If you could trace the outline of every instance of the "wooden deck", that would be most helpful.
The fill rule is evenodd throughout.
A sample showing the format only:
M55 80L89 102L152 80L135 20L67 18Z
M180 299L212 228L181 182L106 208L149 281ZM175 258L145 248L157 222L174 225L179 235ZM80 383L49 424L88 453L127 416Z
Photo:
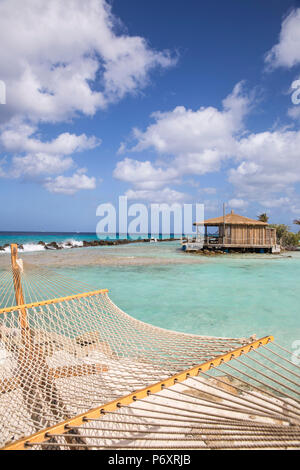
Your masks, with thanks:
M203 246L205 248L214 248L218 249L225 248L242 248L240 249L247 248L272 248L273 245L267 244L250 244L244 243L246 244L232 243L233 244L227 243L223 243L225 244L220 243L216 244L204 243Z
M185 251L195 251L206 250L217 251L227 251L236 250L242 252L247 251L249 252L259 250L263 250L266 252L276 253L280 253L280 245L268 243L230 243L226 242L226 240L222 243L218 241L212 243L210 240L201 241L197 240L182 241L182 249Z

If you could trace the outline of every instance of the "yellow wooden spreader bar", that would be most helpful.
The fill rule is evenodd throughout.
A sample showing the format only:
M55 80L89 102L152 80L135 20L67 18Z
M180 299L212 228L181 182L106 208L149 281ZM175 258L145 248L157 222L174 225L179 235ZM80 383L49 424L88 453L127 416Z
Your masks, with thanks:
M135 391L130 394L108 403L88 411L75 417L38 432L26 438L21 439L13 443L7 445L1 450L23 450L31 448L26 444L33 443L41 443L46 441L51 438L51 434L63 434L68 432L70 428L84 424L86 419L95 419L103 416L103 413L113 411L123 405L128 405L139 399L146 398L149 394L156 393L164 389L172 386L179 382L182 382L190 377L196 376L200 373L208 370L212 367L216 367L222 364L251 351L274 340L274 336L267 336L260 339L233 350L225 354L216 357L216 358L174 375L171 377L142 389Z
M13 278L15 293L16 305L24 305L25 303L23 295L22 284L20 273L20 268L17 263L17 259L18 245L16 244L11 244L11 262L12 268ZM28 319L27 316L27 312L25 308L20 308L18 312L19 312L19 317L21 329L22 340L25 345L30 348L31 346L31 339L29 333L28 335L29 329Z
M100 294L104 294L108 292L108 289L102 289L98 290L84 293L76 294L64 297L63 297L52 299L19 305L14 306L0 309L0 314L7 313L24 309L26 309L40 306L53 304L71 300L76 299L93 296Z

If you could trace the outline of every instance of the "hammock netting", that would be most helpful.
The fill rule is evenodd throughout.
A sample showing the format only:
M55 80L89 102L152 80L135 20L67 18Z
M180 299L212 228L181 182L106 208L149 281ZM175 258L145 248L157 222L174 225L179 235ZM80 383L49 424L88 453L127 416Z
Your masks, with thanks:
M257 342L255 338L228 338L203 336L178 333L149 325L127 315L112 302L106 290L90 290L83 284L41 267L25 265L2 271L0 278L0 448L53 449L121 449L250 448L300 448L300 426L299 367L292 361L290 352L271 342L271 336ZM19 285L23 291L22 303L15 292Z

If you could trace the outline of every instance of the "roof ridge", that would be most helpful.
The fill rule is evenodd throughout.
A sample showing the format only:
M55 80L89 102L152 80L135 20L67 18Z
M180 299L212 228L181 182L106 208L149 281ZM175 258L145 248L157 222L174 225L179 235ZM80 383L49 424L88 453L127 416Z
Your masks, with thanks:
M265 222L264 222L244 216L237 214L232 211L231 212L225 215L225 224L230 224L234 225L235 224L256 225L263 225L265 226L269 224ZM206 220L201 224L216 224L217 225L223 223L224 219L223 215L218 217L212 218ZM200 224L202 223L196 222L195 225L202 225Z

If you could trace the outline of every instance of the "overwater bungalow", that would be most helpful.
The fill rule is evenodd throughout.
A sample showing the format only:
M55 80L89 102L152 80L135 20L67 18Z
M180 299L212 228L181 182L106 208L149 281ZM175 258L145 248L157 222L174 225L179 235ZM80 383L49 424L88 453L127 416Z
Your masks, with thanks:
M200 249L216 250L220 250L228 252L235 251L245 252L280 253L280 247L277 243L276 234L276 230L270 227L268 223L235 214L233 210L230 213L219 217L208 219L203 222L195 222L194 225L197 229L197 233L195 238L186 240L182 244L184 250L189 251L196 251Z

